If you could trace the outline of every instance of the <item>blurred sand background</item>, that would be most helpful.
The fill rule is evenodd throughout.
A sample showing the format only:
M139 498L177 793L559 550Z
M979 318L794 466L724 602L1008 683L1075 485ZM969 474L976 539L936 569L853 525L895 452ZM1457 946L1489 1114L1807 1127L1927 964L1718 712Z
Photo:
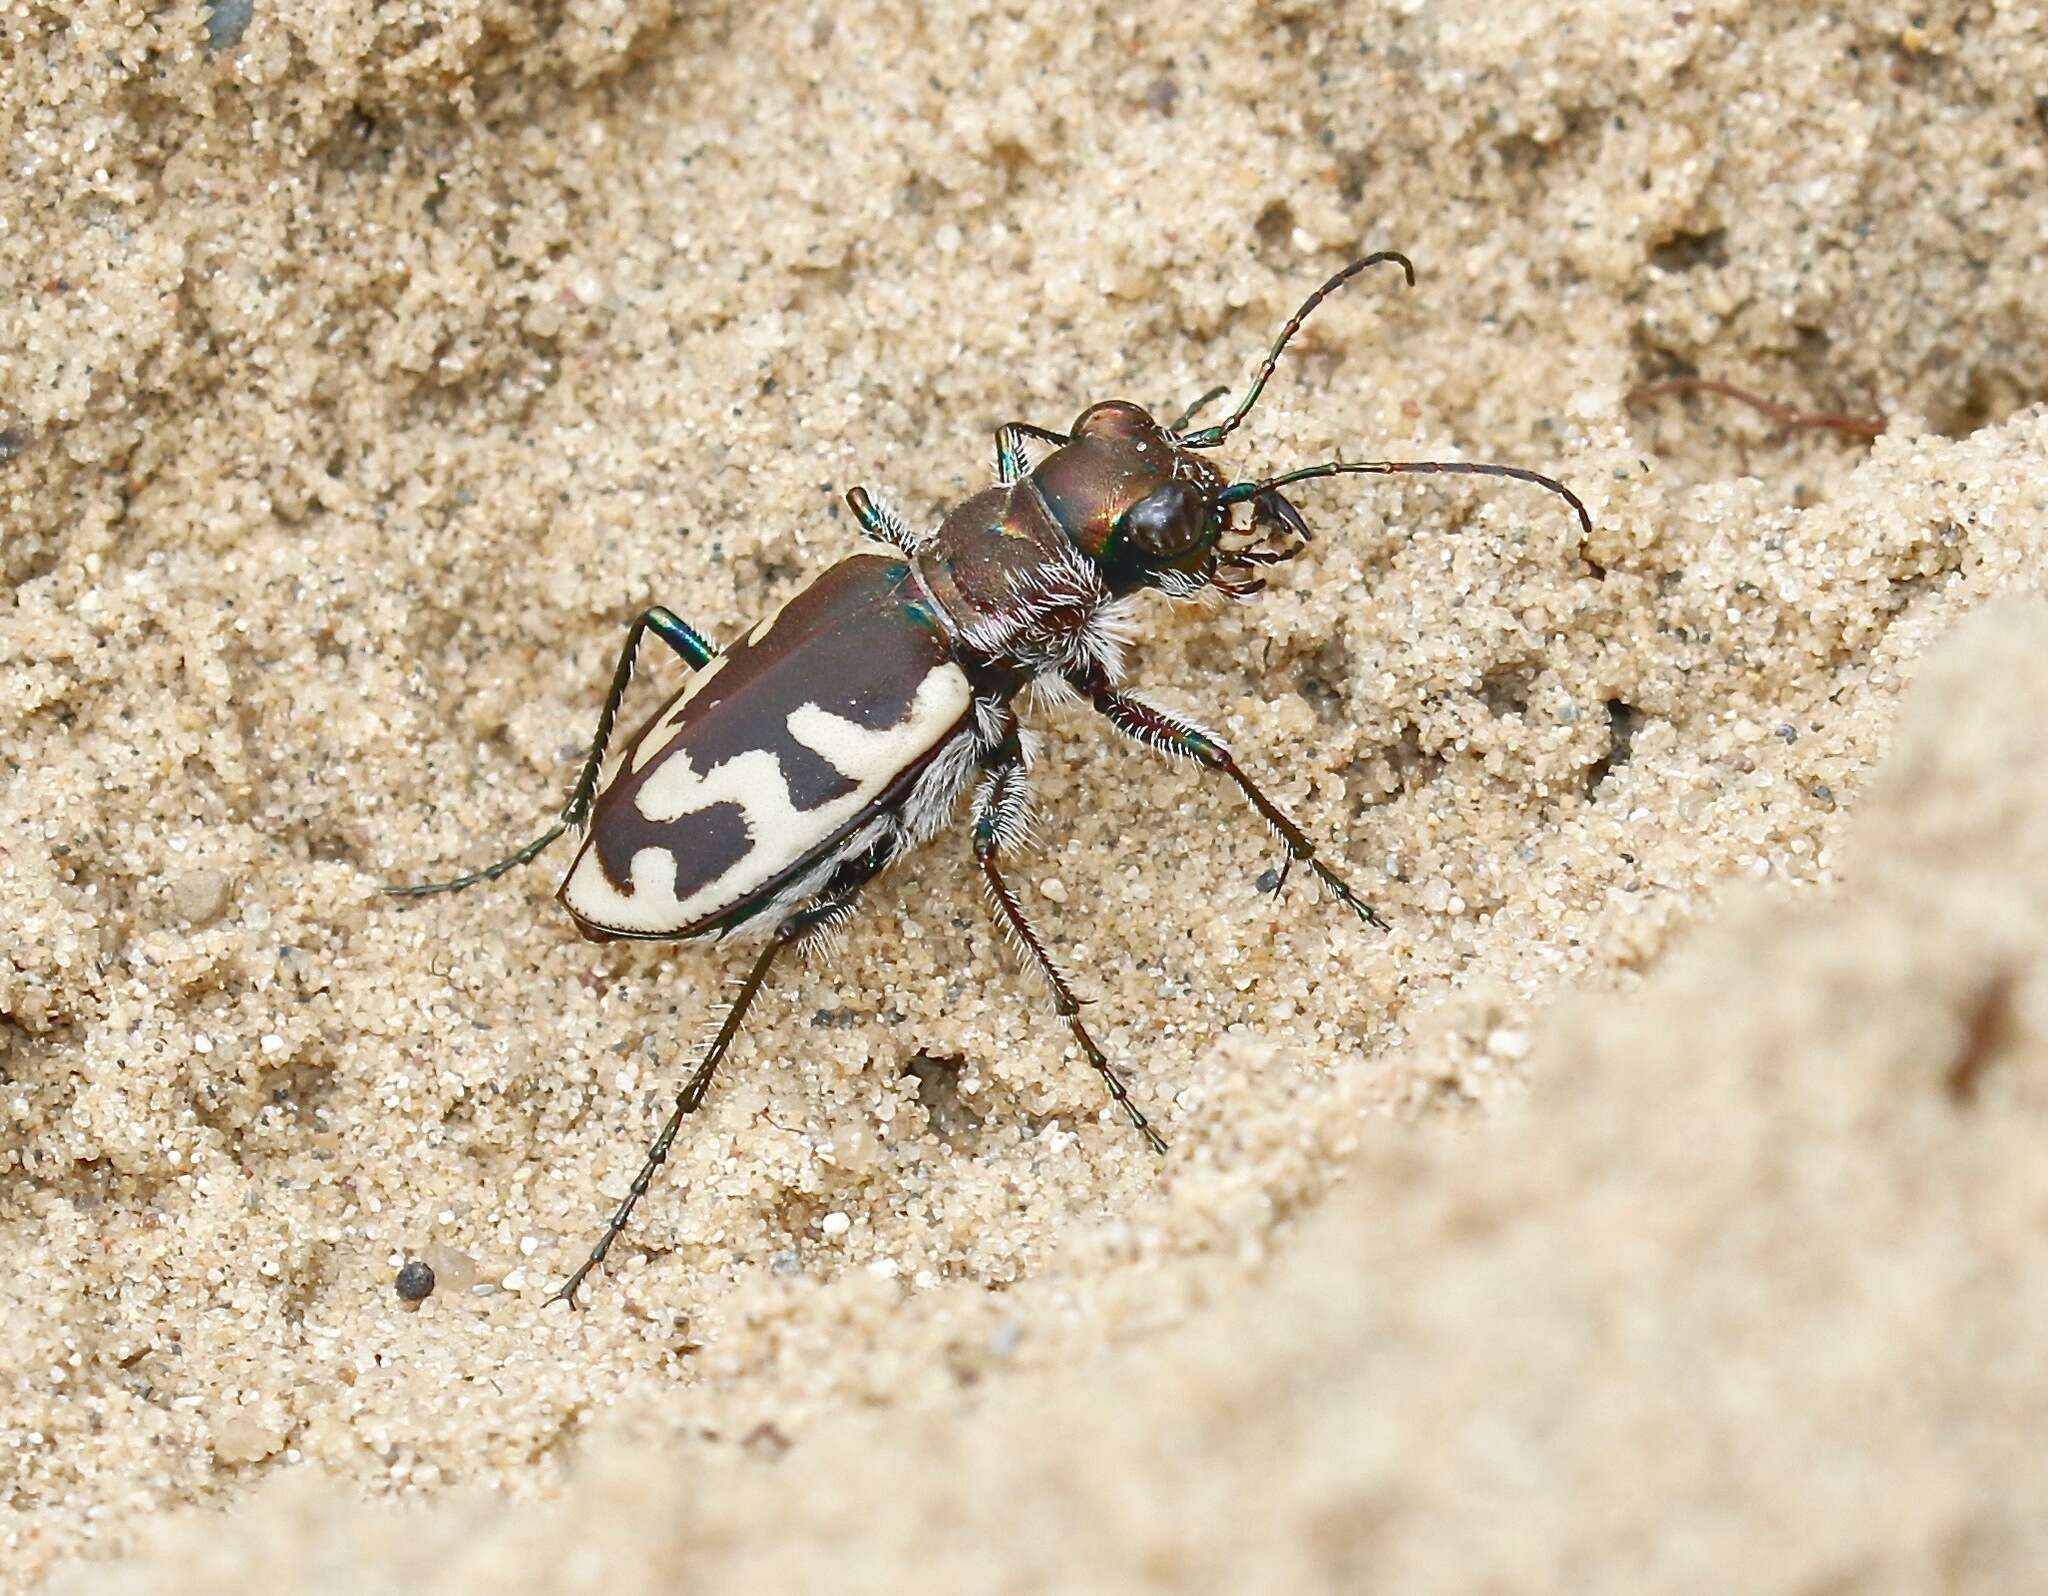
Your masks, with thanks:
M2048 1581L2048 607L2048 28L2034 4L1701 3L666 7L647 0L80 4L0 15L0 1523L0 1583L70 1592L649 1589L2019 1591ZM1165 409L1247 370L1304 291L1360 250L1408 250L1422 280L1362 280L1320 314L1226 458L1246 468L1364 455L1497 458L1559 473L1593 508L1588 545L1558 503L1514 484L1333 483L1302 491L1318 541L1254 606L1146 613L1133 679L1219 726L1364 884L1394 930L1364 931L1297 879L1279 902L1254 887L1275 856L1229 794L1055 716L1029 897L1173 1148L1163 1167L1114 1119L992 931L960 838L885 879L836 960L782 976L580 1316L540 1306L630 1175L737 963L735 950L583 945L549 899L565 851L494 888L403 907L374 888L469 867L539 830L567 787L628 618L654 601L729 636L855 542L837 493L865 482L923 517L984 481L994 426L1126 395ZM1636 384L1692 373L1891 423L1881 440L1800 429L1704 396L1627 405ZM392 1276L424 1252L441 1289L408 1311Z

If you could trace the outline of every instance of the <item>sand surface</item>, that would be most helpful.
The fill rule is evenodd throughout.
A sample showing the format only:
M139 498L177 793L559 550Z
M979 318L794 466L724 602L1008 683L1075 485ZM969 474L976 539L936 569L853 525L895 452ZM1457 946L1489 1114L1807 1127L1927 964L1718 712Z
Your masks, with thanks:
M0 15L0 1586L70 1592L653 1589L2019 1591L2048 1580L2048 409L2048 27L2034 5L1568 4L664 8L645 0L125 7L88 0ZM1027 897L1173 1149L1162 1165L1110 1113L989 924L958 837L881 882L838 956L781 977L580 1316L541 1306L634 1168L743 952L582 944L549 898L566 853L461 897L398 905L377 884L456 872L538 832L568 785L628 619L653 602L730 637L856 541L837 494L864 482L923 520L986 480L993 428L1124 395L1167 409L1247 370L1302 294L1356 252L1396 246L1422 276L1360 281L1317 317L1226 457L1242 470L1366 456L1506 459L1569 479L1598 525L1521 485L1347 482L1301 491L1317 540L1253 605L1145 611L1132 678L1220 728L1392 922L1373 933L1295 879L1277 901L1256 886L1276 856L1230 794L1052 712ZM1886 418L1883 438L1793 428L1715 397L1627 398L1674 374L1734 381L1800 408ZM440 1287L413 1309L392 1281L424 1255Z

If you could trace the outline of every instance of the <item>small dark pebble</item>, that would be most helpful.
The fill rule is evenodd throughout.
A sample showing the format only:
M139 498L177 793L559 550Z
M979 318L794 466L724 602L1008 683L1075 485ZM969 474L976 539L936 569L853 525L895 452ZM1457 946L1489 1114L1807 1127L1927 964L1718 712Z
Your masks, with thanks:
M773 1423L764 1422L756 1426L740 1443L747 1453L759 1461L776 1462L790 1449L792 1443Z
M1256 879L1255 886L1258 892L1269 895L1277 892L1281 879L1278 869L1268 868Z
M240 41L248 27L253 15L253 0L210 0L206 25L208 47L215 51L231 48Z
M1776 728L1775 735L1781 740L1788 744L1795 742L1798 736L1797 729L1789 724L1782 724Z
M395 1282L396 1293L403 1301L416 1303L423 1300L433 1293L436 1282L434 1272L425 1262L416 1259L406 1263L398 1272Z
M0 461L8 460L18 454L28 445L28 434L21 429L0 429Z

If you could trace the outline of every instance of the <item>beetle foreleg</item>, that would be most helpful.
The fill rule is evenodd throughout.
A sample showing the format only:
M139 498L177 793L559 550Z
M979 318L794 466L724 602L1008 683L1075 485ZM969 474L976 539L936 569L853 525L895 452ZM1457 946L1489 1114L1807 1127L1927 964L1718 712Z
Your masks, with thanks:
M580 826L588 816L619 709L633 673L636 653L645 633L652 631L695 671L716 656L716 648L668 609L656 605L631 623L586 761L559 820L544 833L509 856L480 870L443 882L381 888L386 895L416 897L451 892L496 879L535 858L571 827Z
M1302 829L1243 772L1226 746L1216 736L1172 713L1109 686L1106 680L1076 677L1071 684L1120 731L1145 746L1170 757L1189 760L1230 777L1285 846L1288 867L1297 862L1308 866L1334 895L1365 922L1385 931L1388 924L1340 877L1324 863Z
M977 813L972 835L974 855L993 903L1020 948L1031 959L1046 982L1058 1013L1113 1098L1155 1153L1163 1155L1168 1146L1133 1099L1128 1086L1079 1020L1080 1004L1004 876L998 858L1006 841L1021 834L1028 824L1029 803L1024 750L1013 719L1009 737L987 756L989 774L977 795Z
M841 863L822 893L780 922L744 979L700 1063L682 1089L625 1197L621 1200L592 1251L548 1301L565 1301L574 1310L576 1293L587 1276L603 1262L670 1153L685 1117L697 1110L706 1098L718 1067L730 1049L775 960L785 949L832 930L848 916L861 888L887 865L894 853L894 838L889 836L855 858Z
M1011 422L1000 427L996 434L996 476L999 485L1008 486L1021 479L1030 470L1030 462L1024 444L1028 438L1057 448L1072 442L1069 436L1021 422Z

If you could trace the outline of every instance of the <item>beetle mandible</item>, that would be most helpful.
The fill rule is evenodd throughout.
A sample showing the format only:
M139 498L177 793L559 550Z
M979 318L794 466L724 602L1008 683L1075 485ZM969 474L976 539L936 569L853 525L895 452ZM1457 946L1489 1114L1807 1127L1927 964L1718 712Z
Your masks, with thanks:
M818 942L852 914L860 891L891 863L942 829L972 787L972 855L997 915L1047 984L1057 1014L1121 1111L1157 1153L1166 1146L1080 1018L1080 1002L1027 915L1004 866L1029 829L1034 734L1022 727L1014 704L1025 688L1090 706L1120 732L1163 756L1197 764L1232 781L1286 850L1279 877L1300 863L1358 918L1384 930L1383 920L1323 859L1300 827L1245 773L1216 734L1121 687L1127 612L1142 590L1186 600L1211 590L1242 600L1265 586L1255 572L1298 556L1311 534L1285 487L1344 474L1455 473L1513 478L1561 495L1590 533L1585 505L1558 480L1519 467L1458 461L1333 461L1233 482L1203 454L1227 440L1258 400L1290 339L1328 294L1371 265L1396 264L1415 283L1409 259L1389 250L1354 261L1312 293L1283 328L1238 404L1221 423L1189 431L1195 413L1228 390L1213 389L1164 427L1140 404L1116 399L1087 407L1066 434L1012 422L995 434L995 483L958 504L934 530L918 530L859 487L845 497L863 532L890 551L856 553L831 566L737 642L719 650L665 607L650 608L629 628L587 757L558 822L506 859L454 880L385 890L408 897L463 889L526 864L569 829L584 835L557 895L586 938L680 940L759 934L766 940L596 1245L551 1300L568 1301L606 1256L671 1150L684 1118L699 1107L779 954ZM599 783L640 643L651 631L694 673L627 741L609 783Z

